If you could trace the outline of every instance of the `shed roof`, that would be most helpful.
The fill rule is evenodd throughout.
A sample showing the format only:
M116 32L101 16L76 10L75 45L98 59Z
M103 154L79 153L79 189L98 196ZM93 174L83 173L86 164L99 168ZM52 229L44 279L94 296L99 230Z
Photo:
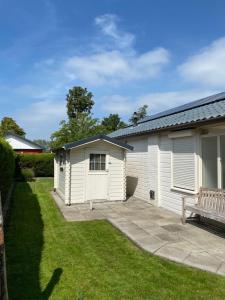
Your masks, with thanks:
M105 135L98 135L94 136L77 141L76 141L69 143L66 144L58 148L59 149L63 149L67 150L75 148L81 146L98 141L104 141L113 144L118 147L123 148L127 150L133 150L133 147L125 143Z
M203 122L213 120L217 120L223 118L225 119L225 91L196 101L191 102L187 104L147 117L142 120L135 126L132 125L122 129L120 129L109 134L110 137L122 137L135 135L162 130L165 130L171 128L178 128L184 125L192 125Z

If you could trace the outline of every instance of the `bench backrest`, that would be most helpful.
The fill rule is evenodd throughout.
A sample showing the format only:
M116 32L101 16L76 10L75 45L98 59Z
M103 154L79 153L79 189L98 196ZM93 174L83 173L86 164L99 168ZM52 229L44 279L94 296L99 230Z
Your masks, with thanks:
M210 211L212 211L219 215L225 215L225 190L223 189L216 189L200 188L199 194L198 197L198 201L197 206L203 209Z

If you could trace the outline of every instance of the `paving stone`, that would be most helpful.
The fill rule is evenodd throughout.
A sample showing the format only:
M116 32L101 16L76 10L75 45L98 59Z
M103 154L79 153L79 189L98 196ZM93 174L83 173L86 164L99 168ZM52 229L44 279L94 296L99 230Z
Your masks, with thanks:
M136 240L137 244L142 248L145 250L150 252L153 253L166 244L166 242L159 239L159 238L149 235L148 235L144 237L138 237Z
M166 230L170 232L177 232L186 230L184 226L183 225L175 224L170 224L166 225L161 226Z
M164 241L169 242L177 242L181 241L181 239L178 235L174 234L162 233L157 233L154 235Z
M217 259L211 255L210 255L206 252L194 252L196 253L191 253L184 261L184 263L189 265L195 267L208 271L214 272L218 272L217 271L222 262L221 260Z
M183 262L183 261L190 253L190 251L176 247L176 243L172 244L167 244L159 249L160 250L156 251L156 254L165 258L178 262Z

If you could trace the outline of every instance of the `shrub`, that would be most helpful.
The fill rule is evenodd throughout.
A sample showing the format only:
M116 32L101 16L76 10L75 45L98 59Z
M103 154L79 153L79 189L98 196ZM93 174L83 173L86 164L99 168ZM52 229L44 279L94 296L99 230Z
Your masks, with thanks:
M21 169L21 173L22 177L25 181L33 181L35 176L34 172L32 168L23 168L25 169Z
M3 205L6 198L10 188L13 182L15 166L15 154L13 150L9 144L4 140L0 138L0 190L2 195L2 199Z
M54 155L50 153L41 153L39 154L17 154L16 161L16 178L21 177L21 170L24 169L32 169L35 177L52 177L54 174Z

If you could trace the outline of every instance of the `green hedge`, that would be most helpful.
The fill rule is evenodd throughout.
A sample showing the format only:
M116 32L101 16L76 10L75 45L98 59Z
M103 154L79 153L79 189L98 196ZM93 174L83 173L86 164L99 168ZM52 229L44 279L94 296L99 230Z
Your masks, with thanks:
M15 154L13 150L9 144L4 140L0 138L0 190L2 195L2 199L3 205L6 198L10 188L13 182L14 177L15 165Z
M41 153L39 154L17 154L16 159L16 177L18 178L22 177L21 174L21 170L24 169L33 169L35 177L52 177L54 174L54 155L50 153Z

